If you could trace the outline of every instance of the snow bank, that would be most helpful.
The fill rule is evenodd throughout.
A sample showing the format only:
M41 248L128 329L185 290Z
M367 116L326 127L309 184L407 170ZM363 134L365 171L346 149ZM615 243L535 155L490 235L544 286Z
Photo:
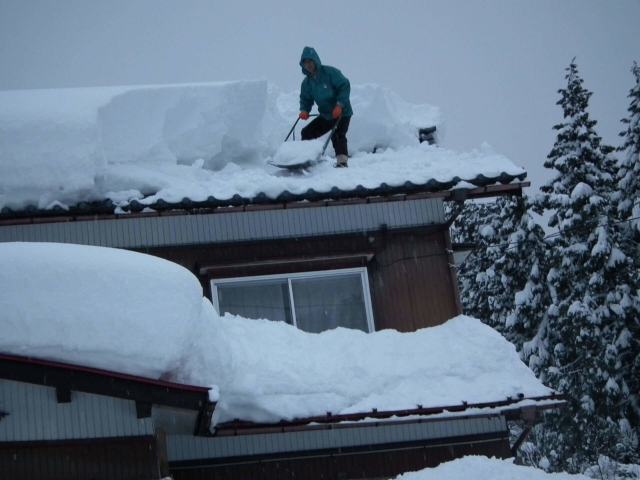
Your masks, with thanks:
M51 243L1 243L0 251L0 352L51 359L157 378L175 369L180 360L193 329L202 323L202 287L190 272L176 264L151 256L118 249Z
M587 476L562 473L547 473L542 470L531 467L514 465L512 460L503 460L478 456L470 456L444 463L435 468L430 468L415 472L403 474L397 477L396 480L467 480L471 479L478 480L588 480Z
M494 173L523 174L523 170L501 156L482 150L461 155L444 149L419 147L417 137L419 128L440 124L438 109L429 105L411 105L388 90L374 85L352 86L352 102L355 113L349 132L350 153L354 155L348 172L340 169L341 175L322 168L305 178L282 178L266 163L275 157L298 112L297 92L285 94L265 81L240 81L219 83L182 85L17 91L0 92L0 208L21 209L31 205L44 209L87 201L110 199L122 206L133 200L149 196L171 202L187 198L203 200L210 196L225 200L236 194L251 198L263 191L274 198L286 189L327 191L334 186L351 190L364 180L372 189L384 182L400 185L407 181L422 183L435 178L447 181L457 176L464 180ZM371 155L374 149L387 149L383 155Z
M0 352L40 357L211 387L220 395L213 422L222 422L238 418L262 423L332 413L337 414L402 409L497 401L516 395L537 396L551 393L520 360L513 345L478 320L461 315L440 326L409 333L385 330L369 334L342 328L311 335L284 323L246 319L229 315L220 318L208 300L203 301L201 285L191 273L179 266L148 255L98 247L55 244L0 243L0 341Z
M183 371L189 381L219 385L221 396L214 415L217 423L239 418L260 422L272 422L316 415L357 413L373 410L394 410L433 406L459 405L464 401L471 403L503 400L508 396L516 397L520 393L530 396L551 394L519 359L514 346L495 331L478 320L464 316L457 317L440 326L408 333L386 330L368 334L360 331L340 328L316 334L309 334L286 324L260 320L249 320L229 315L220 318L212 311L209 316L213 326L193 341L191 351L203 353L189 357ZM209 353L214 348L220 351L214 356Z

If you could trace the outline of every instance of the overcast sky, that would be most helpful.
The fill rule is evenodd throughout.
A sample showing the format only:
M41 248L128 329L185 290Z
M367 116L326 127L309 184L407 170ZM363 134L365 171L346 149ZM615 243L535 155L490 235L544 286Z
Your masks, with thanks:
M564 70L575 56L586 87L594 92L590 111L606 141L615 144L628 103L627 95L633 81L630 71L633 60L640 61L640 0L465 0L321 1L105 0L0 0L0 90L255 79L265 79L287 90L297 89L302 78L298 62L303 46L315 46L323 62L338 67L355 83L374 83L387 86L411 102L439 105L446 123L441 144L456 149L473 149L485 141L528 170L535 189L549 175L541 165L555 141L553 125L561 120L557 90L565 85Z

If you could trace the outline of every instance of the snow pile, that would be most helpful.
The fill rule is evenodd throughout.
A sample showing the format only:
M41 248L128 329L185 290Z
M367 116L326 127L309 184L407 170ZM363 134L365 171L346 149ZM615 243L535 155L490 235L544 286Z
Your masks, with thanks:
M201 354L188 358L183 371L189 381L219 385L221 397L214 413L216 423L238 418L260 422L272 422L332 413L340 414L417 408L418 404L426 407L459 405L464 401L471 403L503 400L508 396L516 397L520 393L530 396L546 395L551 393L519 359L514 347L498 333L478 320L464 316L457 317L440 326L409 333L385 330L367 334L358 330L339 328L311 335L290 325L266 320L250 320L228 315L220 317L211 312L212 327L195 339L191 349ZM209 352L214 348L219 352L214 356Z
M498 401L521 393L528 397L551 394L520 360L513 346L495 331L473 318L459 316L440 326L409 333L385 330L369 334L342 328L311 335L284 323L217 315L210 302L202 298L201 286L192 274L178 265L147 255L98 247L54 244L0 243L0 331L0 352L39 357L212 387L219 396L213 422L223 422L238 418L262 423L331 413L338 414L414 408Z
M289 141L284 143L277 151L272 159L272 163L276 165L285 165L298 164L306 160L315 160L319 158L322 153L324 142L323 140L310 140L308 141Z
M397 477L396 480L467 480L471 479L478 480L588 480L588 477L581 475L574 475L566 473L547 473L542 470L531 467L514 465L512 460L505 460L475 456L468 456L463 458L444 463L435 468L430 468L415 472L403 474Z
M182 85L15 91L0 92L0 208L22 209L30 205L43 209L75 205L80 202L109 199L121 206L148 196L173 202L188 198L198 201L213 197L225 200L237 194L250 199L262 192L273 198L286 190L305 190L329 191L334 185L350 191L363 181L371 189L384 182L393 186L410 181L420 184L432 179L448 181L455 177L471 179L481 174L489 176L503 172L518 175L525 172L505 158L485 149L465 154L418 146L418 128L440 124L438 108L427 105L411 105L386 89L374 85L352 86L352 102L355 113L348 136L350 152L353 156L349 171L340 170L340 176L322 167L305 178L278 177L279 169L267 165L278 155L289 155L278 150L298 113L298 93L285 94L265 81L239 81L219 83ZM307 148L297 145L285 145L284 149ZM383 155L372 154L373 149L386 151ZM297 138L304 123L299 121ZM327 153L334 154L330 144Z
M45 358L157 378L176 367L192 332L202 321L202 288L196 278L185 269L174 263L154 257L129 251L98 247L47 243L1 243L0 251L0 352Z

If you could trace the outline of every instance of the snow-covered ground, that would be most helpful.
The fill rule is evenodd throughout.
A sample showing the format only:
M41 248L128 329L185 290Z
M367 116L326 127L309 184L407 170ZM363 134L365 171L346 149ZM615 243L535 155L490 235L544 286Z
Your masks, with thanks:
M369 334L342 328L311 335L284 323L246 319L229 315L220 317L207 299L203 299L201 285L189 271L176 264L143 254L109 248L47 243L0 243L0 352L38 357L211 387L213 398L218 401L213 422L238 419L266 422L320 415L330 411L335 414L404 409L497 401L523 394L528 397L552 394L519 359L514 347L499 334L476 319L459 316L440 326L407 333L385 330Z
M469 180L481 175L492 177L500 174L523 175L525 171L486 145L466 154L418 143L418 128L442 125L438 109L434 106L409 104L389 90L373 85L352 86L351 98L355 113L348 134L351 157L349 169L332 169L331 159L304 176L283 176L281 170L269 165L269 161L290 160L291 155L307 154L310 146L288 145L281 151L282 142L298 114L298 93L283 93L266 81L238 81L233 82L181 85L14 91L0 92L0 208L21 209L31 205L41 209L71 206L80 202L109 199L123 208L135 199L148 206L159 200L174 203L186 198L201 202L211 196L223 201L237 195L250 199L262 192L273 199L283 192L302 193L312 188L321 193L335 187L350 191L359 185L374 189L384 183L395 187L409 181L420 185L432 180L448 182L454 179ZM327 153L334 154L330 144Z
M588 480L589 477L564 473L547 473L542 470L530 467L514 465L512 460L504 460L479 456L469 456L463 458L444 463L435 468L426 469L416 472L406 473L396 477L396 480L514 480Z

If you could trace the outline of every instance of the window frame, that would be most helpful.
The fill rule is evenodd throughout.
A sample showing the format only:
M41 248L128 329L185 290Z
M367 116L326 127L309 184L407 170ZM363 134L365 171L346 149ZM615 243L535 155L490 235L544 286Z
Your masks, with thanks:
M226 283L238 283L265 280L269 280L286 279L288 287L290 306L291 304L293 326L298 328L295 307L295 303L293 293L292 280L298 279L311 278L333 277L343 275L359 274L361 282L368 332L372 334L375 330L367 267L356 267L351 268L326 270L319 270L291 273L276 274L249 276L217 278L210 279L210 284L212 299L212 303L217 313L220 315L218 285L222 285Z

